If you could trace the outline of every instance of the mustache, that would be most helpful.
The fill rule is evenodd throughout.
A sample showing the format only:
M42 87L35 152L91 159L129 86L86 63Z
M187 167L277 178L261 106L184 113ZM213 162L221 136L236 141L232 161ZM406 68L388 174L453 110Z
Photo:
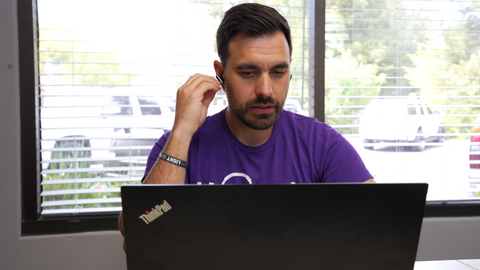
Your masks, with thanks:
M279 103L279 101L270 97L269 97L265 99L259 98L258 97L256 98L251 100L247 102L246 107L250 107L257 104L273 104L273 105L278 107Z

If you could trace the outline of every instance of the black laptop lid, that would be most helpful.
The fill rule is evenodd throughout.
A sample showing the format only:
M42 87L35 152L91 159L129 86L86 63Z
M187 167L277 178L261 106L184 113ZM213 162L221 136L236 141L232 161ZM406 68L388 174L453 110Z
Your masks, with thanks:
M127 254L127 265L129 270L144 269L188 270L195 269L287 269L386 270L413 270L422 221L428 184L359 184L248 185L201 186L191 185L134 185L122 187L122 196Z

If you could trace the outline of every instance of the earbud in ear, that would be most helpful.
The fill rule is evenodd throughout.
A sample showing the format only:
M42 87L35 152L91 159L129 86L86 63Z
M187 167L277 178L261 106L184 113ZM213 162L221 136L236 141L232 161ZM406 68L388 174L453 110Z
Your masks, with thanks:
M223 79L223 74L219 75L216 75L216 79L220 82L222 87L225 89L225 87Z

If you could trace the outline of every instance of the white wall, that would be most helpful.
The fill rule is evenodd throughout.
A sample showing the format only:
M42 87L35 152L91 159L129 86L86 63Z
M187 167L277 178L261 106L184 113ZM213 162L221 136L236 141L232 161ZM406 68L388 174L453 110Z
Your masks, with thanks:
M0 0L0 137L0 206L0 269L68 269L72 270L79 269L125 269L125 256L122 249L122 238L118 231L29 237L21 237L21 200L20 133L18 54L16 17L16 0ZM473 218L433 218L425 220L423 227L418 256L420 260L467 258L480 258L480 217Z
M419 246L417 256L417 260L471 259L476 259L480 258L480 217L463 217L459 218L425 218L423 222Z

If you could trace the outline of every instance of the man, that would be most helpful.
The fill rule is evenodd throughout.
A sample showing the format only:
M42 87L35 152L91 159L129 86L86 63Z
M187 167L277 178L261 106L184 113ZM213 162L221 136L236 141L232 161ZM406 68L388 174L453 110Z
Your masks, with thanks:
M217 31L217 47L220 61L214 61L214 67L219 80L209 76L197 74L189 78L185 84L178 89L175 120L173 128L156 142L149 156L143 184L229 184L340 182L357 182L374 181L355 150L341 135L327 125L312 118L299 115L283 110L289 85L292 48L290 30L287 21L275 9L258 4L241 4L227 11ZM220 113L207 118L207 108L217 92L222 89L222 84L228 100L228 107ZM124 226L120 217L120 228Z

